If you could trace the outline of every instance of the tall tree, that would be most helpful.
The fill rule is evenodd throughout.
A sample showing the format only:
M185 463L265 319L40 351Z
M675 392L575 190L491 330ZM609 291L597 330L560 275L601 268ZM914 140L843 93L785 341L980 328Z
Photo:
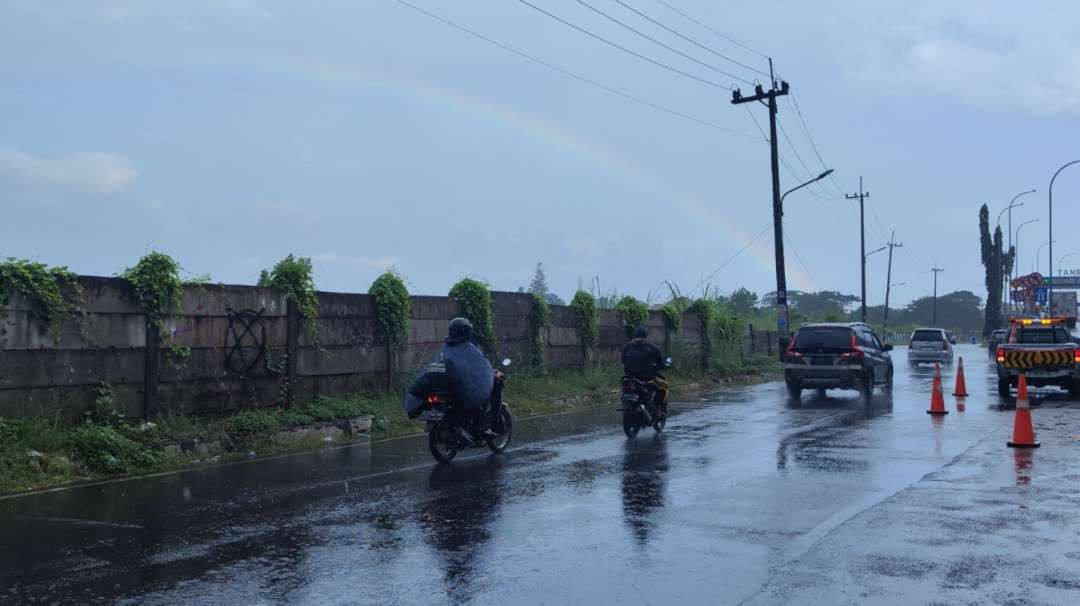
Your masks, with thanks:
M546 280L546 276L542 262L538 262L535 271L534 276L527 291L545 299L549 291Z
M987 336L1001 324L1001 301L1004 283L1004 278L1013 262L1014 251L1011 247L1007 254L1003 249L1003 238L1000 226L996 227L992 236L989 229L989 211L987 205L983 204L980 208L979 219L981 259L985 269L985 282L987 290L987 296L983 329L983 337Z
M729 304L732 310L738 315L745 317L751 315L758 304L758 296L756 292L750 291L743 287L741 287L732 293L729 299Z

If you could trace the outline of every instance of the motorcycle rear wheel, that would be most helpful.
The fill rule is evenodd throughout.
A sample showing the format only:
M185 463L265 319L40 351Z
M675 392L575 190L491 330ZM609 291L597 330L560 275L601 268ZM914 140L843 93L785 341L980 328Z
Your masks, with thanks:
M632 439L636 437L641 428L638 417L638 414L634 411L624 411L622 418L624 432L628 438Z
M496 427L496 436L492 441L488 442L488 446L492 452L497 454L505 451L509 444L512 436L512 417L507 407L503 405L499 413L499 418Z
M459 450L456 444L451 444L445 434L453 434L454 429L443 421L438 421L429 433L429 449L436 460L441 463L448 463L454 459Z

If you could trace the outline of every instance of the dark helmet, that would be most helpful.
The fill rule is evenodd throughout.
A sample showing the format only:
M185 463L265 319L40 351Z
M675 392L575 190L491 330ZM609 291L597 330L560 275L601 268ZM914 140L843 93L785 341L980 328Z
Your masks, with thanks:
M472 323L466 318L462 317L458 317L451 320L448 327L448 337L453 340L466 341L471 338L472 328Z
M645 325L640 325L636 327L633 334L634 338L647 338L648 334L648 329Z

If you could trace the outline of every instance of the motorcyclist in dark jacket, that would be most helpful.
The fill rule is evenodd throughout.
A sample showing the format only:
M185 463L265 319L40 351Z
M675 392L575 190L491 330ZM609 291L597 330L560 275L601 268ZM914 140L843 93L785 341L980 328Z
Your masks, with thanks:
M624 346L622 356L625 376L632 377L648 383L656 389L663 412L666 416L668 385L658 371L664 367L663 357L659 349L647 340L648 330L646 326L638 326L635 330L633 339Z
M501 380L496 380L496 372L482 351L471 342L472 324L465 318L455 318L450 322L447 336L442 347L434 359L414 381L409 388L409 395L422 399L435 390L445 391L459 403L474 425L476 430L486 437L495 435L489 429L498 409L496 402L501 403Z

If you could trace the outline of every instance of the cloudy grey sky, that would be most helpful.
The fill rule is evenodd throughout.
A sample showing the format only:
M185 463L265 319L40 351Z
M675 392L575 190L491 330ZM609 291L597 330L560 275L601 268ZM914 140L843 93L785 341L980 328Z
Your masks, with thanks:
M260 270L290 252L313 257L320 289L364 292L379 272L394 265L417 293L442 294L461 276L481 277L503 291L527 284L537 261L544 261L553 290L568 298L581 279L644 297L666 279L691 292L704 281L726 292L743 285L763 293L774 288L771 232L722 265L771 224L768 151L749 112L767 129L764 107L731 106L729 88L762 76L720 56L766 72L768 53L795 94L780 104L785 189L828 164L837 178L787 198L789 287L858 292L858 222L851 203L842 198L866 178L868 251L880 246L893 228L904 245L893 266L897 304L930 292L930 263L942 264L941 290L970 289L982 295L976 224L978 204L988 201L994 216L1017 192L1038 187L1013 220L1042 219L1021 232L1021 268L1031 268L1036 246L1046 240L1046 188L1053 170L1080 155L1080 40L1075 34L1080 8L1071 0L1016 2L729 1L665 0L744 46L718 36L655 0L587 0L587 4L696 59L692 61L613 23L576 0L529 0L535 5L629 49L710 83L675 74L587 36L515 0L409 1L450 21L587 79L708 123L675 116L584 83L471 36L393 0L286 2L251 0L52 2L8 0L0 8L0 254L68 265L81 273L112 275L152 248L169 252L188 270L226 282L253 283ZM1080 249L1079 169L1058 180L1055 257ZM883 300L885 257L869 257L870 303ZM633 13L630 6L698 43L693 45ZM818 152L811 145L791 101L797 102Z

